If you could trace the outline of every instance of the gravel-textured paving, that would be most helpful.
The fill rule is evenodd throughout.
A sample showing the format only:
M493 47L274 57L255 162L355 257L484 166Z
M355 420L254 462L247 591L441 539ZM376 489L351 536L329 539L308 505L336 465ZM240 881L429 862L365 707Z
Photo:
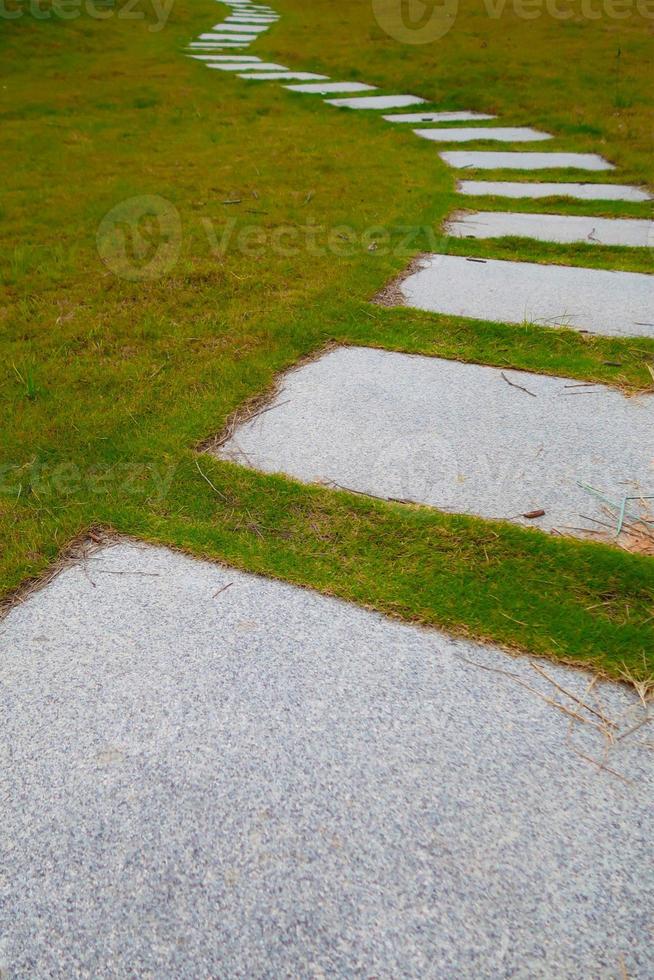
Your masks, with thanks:
M267 472L281 472L308 482L323 482L385 498L401 498L456 512L501 519L576 534L579 527L594 527L580 515L599 516L600 505L579 483L595 487L619 504L624 495L654 494L652 438L654 431L654 396L628 398L617 390L599 386L581 386L574 380L363 348L340 348L286 375L280 391L269 410L237 428L231 439L220 448L221 457ZM536 521L521 516L539 510L545 511Z
M319 80L329 78L326 76L309 72L301 72L285 71L283 72L251 72L243 74L239 74L239 77L243 79L260 81L281 80Z
M376 86L371 85L359 82L328 82L324 84L313 84L311 83L285 86L288 90L299 92L313 94L325 94L339 92L358 92L375 90Z
M458 192L465 195L480 195L501 196L509 198L538 198L564 196L570 198L590 200L617 200L639 202L651 199L651 193L636 186L593 183L566 183L544 182L540 183L499 181L483 181L463 180L458 183Z
M639 219L600 218L591 216L498 212L472 212L454 217L445 223L444 230L453 237L465 237L481 239L510 236L526 237L537 240L563 243L586 242L590 244L599 244L638 247L654 247L654 221Z
M577 753L602 761L605 741L600 731L553 708L537 692L580 710L522 659L514 660L495 649L398 623L333 599L161 550L124 543L70 568L0 623L1 794L0 965L9 978L385 977L544 978L651 976L653 767L646 726L613 744L603 770ZM645 717L629 689L601 683L587 695L588 674L545 665L552 678L595 705L626 732Z
M383 118L387 121L398 123L443 122L473 121L476 120L490 120L498 118L494 115L465 110L463 111L441 111L418 113L397 114L385 115Z
M532 322L545 327L564 326L593 333L616 336L654 336L654 275L489 259L475 259L435 254L424 259L419 270L404 280L400 289L408 304L427 311L501 322L517 323Z
M443 161L453 167L463 169L508 169L533 170L553 168L569 168L593 171L614 170L614 166L599 155L591 153L492 151L479 151L463 150L461 151L444 151L439 154Z
M487 127L462 127L415 129L413 133L427 140L442 142L459 142L484 141L511 142L528 142L548 140L552 138L550 134L527 127L505 127L489 126Z
M375 109L380 110L394 108L400 108L427 102L426 100L412 95L381 95L379 96L374 96L355 98L349 98L330 100L324 100L329 104L339 107L345 107L355 109Z

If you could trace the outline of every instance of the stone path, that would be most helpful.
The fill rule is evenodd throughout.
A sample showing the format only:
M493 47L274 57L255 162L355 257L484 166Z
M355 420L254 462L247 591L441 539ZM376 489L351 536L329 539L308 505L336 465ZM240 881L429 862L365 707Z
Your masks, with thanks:
M496 648L405 625L334 599L162 550L123 542L72 565L0 622L1 846L6 873L0 877L0 967L6 977L463 977L646 977L652 973L648 918L654 896L651 862L654 784L647 711L629 688L596 682L587 673L510 657Z
M316 400L311 406L292 398L284 412L277 409L258 422L241 427L225 450L233 459L269 471L282 471L305 479L328 478L379 496L393 496L388 487L414 465L409 447L418 437L419 453L428 458L431 433L432 456L417 481L427 479L431 490L420 493L409 479L404 496L446 508L458 499L461 510L494 517L532 509L524 500L534 479L540 488L546 510L541 527L578 526L580 498L562 472L573 473L574 463L586 458L591 444L600 458L609 432L616 451L611 467L586 474L607 497L620 496L620 487L635 481L644 497L654 496L654 470L648 426L641 431L627 411L621 427L614 413L617 393L602 387L573 392L587 400L583 409L578 399L556 402L544 396L544 389L575 383L570 379L526 379L541 395L531 407L501 379L499 383L506 409L501 409L495 393L502 372L431 361L435 377L422 389L420 360L389 354L390 379L402 377L411 396L404 400L399 389L376 390L381 404L365 409L375 402L364 367L359 391L354 383L348 387L349 401L338 404L338 381L328 373L335 360L331 355L283 381L287 390L320 369L327 373L312 393ZM430 312L512 323L530 322L547 328L564 327L612 336L654 336L654 278L650 275L543 264L435 255L426 257L395 291L407 304ZM443 228L451 237L489 239L509 236L541 241L645 248L654 246L654 221L634 218L597 218L592 216L480 211L454 214ZM440 143L503 141L514 145L552 140L552 134L531 127L502 125L494 115L473 110L432 110L420 95L379 92L324 100L330 106L379 112L418 105L426 107L413 112L382 114L384 120L422 138ZM614 165L596 152L513 150L442 150L440 159L457 170L614 171ZM462 197L487 193L517 198L560 196L581 199L641 201L650 199L649 191L628 185L551 181L463 180L457 186ZM445 488L437 473L449 473L450 450L474 458L474 430L466 426L460 390L449 390L458 371L466 374L466 388L485 409L479 421L493 436L486 449L486 486L454 487L451 478ZM503 446L520 439L510 422L532 417L535 425L546 401L556 423L550 430L542 459L559 458L560 466L534 464L519 471L514 494L497 475L504 467ZM319 81L285 86L308 97L377 88L367 82L325 78ZM392 403L397 429L367 431L365 411L378 412ZM623 439L631 430L642 438L636 476ZM592 435L573 430L577 414L600 422ZM402 413L410 410L412 398L418 398L421 424L415 432ZM249 70L242 78L280 80L285 75ZM653 398L642 396L643 418L651 420ZM333 397L339 410L328 422L323 411ZM341 352L340 357L378 358L373 352ZM308 423L321 436L303 441L303 426ZM379 439L394 447L385 465ZM547 494L564 502L560 520ZM572 434L563 452L558 436ZM429 425L439 417L448 419L447 425ZM525 452L533 450L532 440L526 439ZM245 0L232 4L244 11Z
M81 555L0 621L0 977L328 977L647 977L653 972L648 915L654 898L651 855L654 803L650 709L626 686L600 682L593 676L401 623L303 589L126 540ZM238 428L221 453L247 465L362 491L576 534L580 510L615 503L625 528L652 482L652 396L628 399L616 390L558 378L375 350L340 348L285 376L285 390L265 413ZM418 308L504 322L532 321L619 336L654 336L654 276L451 256L429 256L399 287L406 301ZM268 5L226 0L232 14L189 45L188 53L225 82L230 71L245 80L283 84L304 98L374 90L379 94L323 100L334 106L373 111L423 104L425 100L243 54L279 18ZM453 167L615 169L596 154L453 152L440 154ZM502 182L507 198L524 192L643 201L646 191L617 184L552 184ZM486 113L428 110L382 117L392 124L440 123L426 138L441 140L442 124L495 119ZM485 223L509 221L512 235L525 215L475 215L451 220L461 233ZM648 222L591 220L603 229L636 229ZM485 193L479 180L460 182L461 195Z

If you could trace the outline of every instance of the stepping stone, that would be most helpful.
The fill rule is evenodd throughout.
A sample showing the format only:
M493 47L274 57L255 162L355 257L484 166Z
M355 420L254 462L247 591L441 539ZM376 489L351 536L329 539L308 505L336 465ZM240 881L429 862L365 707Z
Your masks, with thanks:
M306 482L324 482L385 498L399 498L455 512L536 524L520 516L541 508L546 512L536 523L542 529L577 527L593 502L578 483L583 482L621 500L628 485L634 493L653 494L652 433L654 429L654 395L633 399L607 387L571 388L572 380L363 348L342 348L285 375L282 391L265 414L239 426L220 452L221 457L266 472L280 472Z
M614 166L597 154L585 153L539 152L461 151L447 151L439 154L446 163L455 168L498 169L520 169L525 170L555 168L570 168L594 171L613 170Z
M269 29L266 25L231 24L226 22L224 22L214 25L213 30L222 33L228 32L253 34L262 33Z
M649 717L632 688L599 680L587 701L592 674L545 662L546 679L523 657L512 657L496 647L395 621L336 599L166 550L124 542L64 569L54 580L12 609L4 621L0 679L2 833L11 855L0 911L3 968L8 977L298 977L312 975L403 977L616 976L649 977L652 947L647 926L654 792L648 727L628 732ZM600 723L572 698L582 699L617 725L611 743L597 730L546 704L545 697Z
M442 111L440 112L433 112L384 115L383 118L388 121L399 123L445 122L471 121L478 120L491 120L497 118L496 116L487 114L470 111Z
M601 218L585 216L490 212L474 212L449 220L443 229L453 237L483 239L510 236L526 237L537 240L566 243L583 242L594 244L645 247L654 245L654 222L649 220Z
M286 72L289 70L284 66L279 65L272 63L262 63L253 65L245 62L240 63L237 62L228 64L213 64L208 67L225 71L234 71L238 72L249 71L263 71L267 72L276 71L281 71Z
M189 44L189 49L196 50L201 50L208 51L228 49L244 49L248 47L248 44L244 44L240 42L208 42L193 42Z
M401 283L401 291L408 305L432 312L492 321L522 324L526 321L546 327L565 327L603 335L628 337L641 336L654 337L654 276L637 273L487 259L468 259L460 256L432 255L423 260L423 267Z
M458 192L467 195L490 195L514 198L536 198L562 196L570 198L589 200L615 200L639 202L653 199L650 193L636 186L593 183L536 183L497 181L460 181L457 188Z
M552 138L550 134L542 132L526 127L461 127L459 128L418 129L412 131L417 135L428 140L444 142L464 142L485 140L503 142L527 142L547 140Z
M389 96L375 96L355 98L349 98L329 100L324 100L329 104L339 107L346 107L354 109L377 109L398 108L427 102L421 98L410 95L391 95Z
M309 72L295 72L285 71L283 72L264 72L249 74L239 74L240 78L252 80L298 80L321 79L329 77Z
M201 61L202 60L230 63L246 63L250 64L253 69L256 63L262 62L260 58L254 56L236 55L214 55L194 54L189 56Z
M228 42L250 42L253 40L253 36L249 34L229 34L225 33L221 34L213 33L208 33L200 35L200 39L204 41Z
M289 90L298 92L320 94L326 94L332 92L357 92L369 90L373 90L377 87L366 84L357 82L328 82L324 84L306 84L292 85L284 86Z

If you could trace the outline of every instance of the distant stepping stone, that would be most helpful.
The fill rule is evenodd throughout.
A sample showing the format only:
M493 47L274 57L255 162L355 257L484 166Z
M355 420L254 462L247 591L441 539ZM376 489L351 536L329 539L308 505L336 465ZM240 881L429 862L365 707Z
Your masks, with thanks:
M288 69L284 66L271 63L250 64L246 62L235 62L231 63L210 64L208 67L225 71L244 72L242 71L288 72Z
M219 32L229 32L255 34L264 32L269 29L267 25L241 24L232 24L225 22L214 25L213 30Z
M248 63L253 69L257 63L261 62L260 58L253 56L240 55L200 54L192 54L190 57L200 60L225 63Z
M401 283L400 290L409 306L431 312L491 321L522 324L526 321L545 327L565 327L596 334L626 337L644 336L654 338L654 276L637 273L487 259L469 259L465 257L435 254L424 259L421 268Z
M377 87L359 82L328 82L323 84L307 84L289 85L285 87L292 91L316 94L323 94L339 92L357 92L374 90Z
M228 49L245 49L250 45L240 42L233 41L231 42L193 42L189 45L189 49L208 51Z
M201 41L212 41L226 43L251 42L253 39L253 35L245 34L226 34L208 33L199 36Z
M385 96L375 96L356 98L349 98L329 100L325 100L328 104L340 107L345 107L355 109L382 109L399 108L416 104L425 103L425 99L410 95L389 95Z
M498 181L464 181L459 182L457 189L460 194L476 196L485 195L513 198L539 198L560 196L585 200L613 200L638 202L652 199L652 195L640 188L634 186L593 183L537 183Z
M240 78L252 80L311 80L326 79L328 76L307 72L278 71L280 72L266 72L239 74Z
M547 140L552 138L550 134L527 127L454 127L452 128L424 129L416 129L412 131L417 135L428 140L443 142L465 142L485 140L503 142L527 142Z
M483 239L510 236L525 237L538 240L564 243L585 242L596 244L641 247L654 246L654 220L599 218L587 216L499 212L475 212L455 217L446 223L444 231L455 237Z
M484 120L491 120L497 118L495 115L480 113L472 111L442 111L438 112L432 112L385 115L383 118L388 121L398 123L444 122L450 122Z
M272 402L273 410L239 426L220 452L220 457L268 472L281 472L306 482L324 482L386 498L398 498L486 518L510 519L544 529L580 526L580 514L587 513L589 498L578 482L601 488L609 497L622 498L628 485L643 493L652 493L651 435L654 430L654 395L633 399L607 387L573 388L571 379L510 371L459 362L360 348L341 348L284 376L282 393ZM546 511L536 522L523 516L537 510Z
M524 170L558 168L570 168L594 171L613 170L614 166L599 155L590 153L538 152L463 151L446 151L439 154L442 160L454 168L497 169L519 169Z

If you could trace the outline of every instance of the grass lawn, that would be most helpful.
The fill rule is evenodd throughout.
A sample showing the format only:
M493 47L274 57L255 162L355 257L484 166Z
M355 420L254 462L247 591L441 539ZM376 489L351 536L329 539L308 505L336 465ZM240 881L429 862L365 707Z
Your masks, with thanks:
M373 305L369 300L418 253L427 249L654 272L653 251L519 242L440 241L438 225L454 205L454 174L440 162L435 146L372 114L336 109L269 83L249 83L181 56L182 47L220 18L224 9L209 0L177 1L163 30L152 30L154 18L0 19L2 174L0 389L3 418L0 452L0 594L7 595L48 568L75 535L96 524L311 587L412 620L644 681L654 679L654 562L604 545L558 539L528 529L380 502L244 470L196 452L244 401L269 388L278 372L333 340L597 380L635 391L651 388L654 341L593 338L578 333L468 321ZM654 184L652 63L654 18L520 19L509 11L490 19L482 3L463 0L454 26L443 39L425 46L400 44L382 32L367 0L276 0L283 19L247 52L290 66L423 95L442 107L497 112L506 125L534 125L558 136L538 149L600 152L621 169L584 178ZM95 237L104 215L126 198L158 194L177 208L182 228L180 257L161 278L136 282L117 278L99 258ZM467 207L651 217L651 204L470 200Z

